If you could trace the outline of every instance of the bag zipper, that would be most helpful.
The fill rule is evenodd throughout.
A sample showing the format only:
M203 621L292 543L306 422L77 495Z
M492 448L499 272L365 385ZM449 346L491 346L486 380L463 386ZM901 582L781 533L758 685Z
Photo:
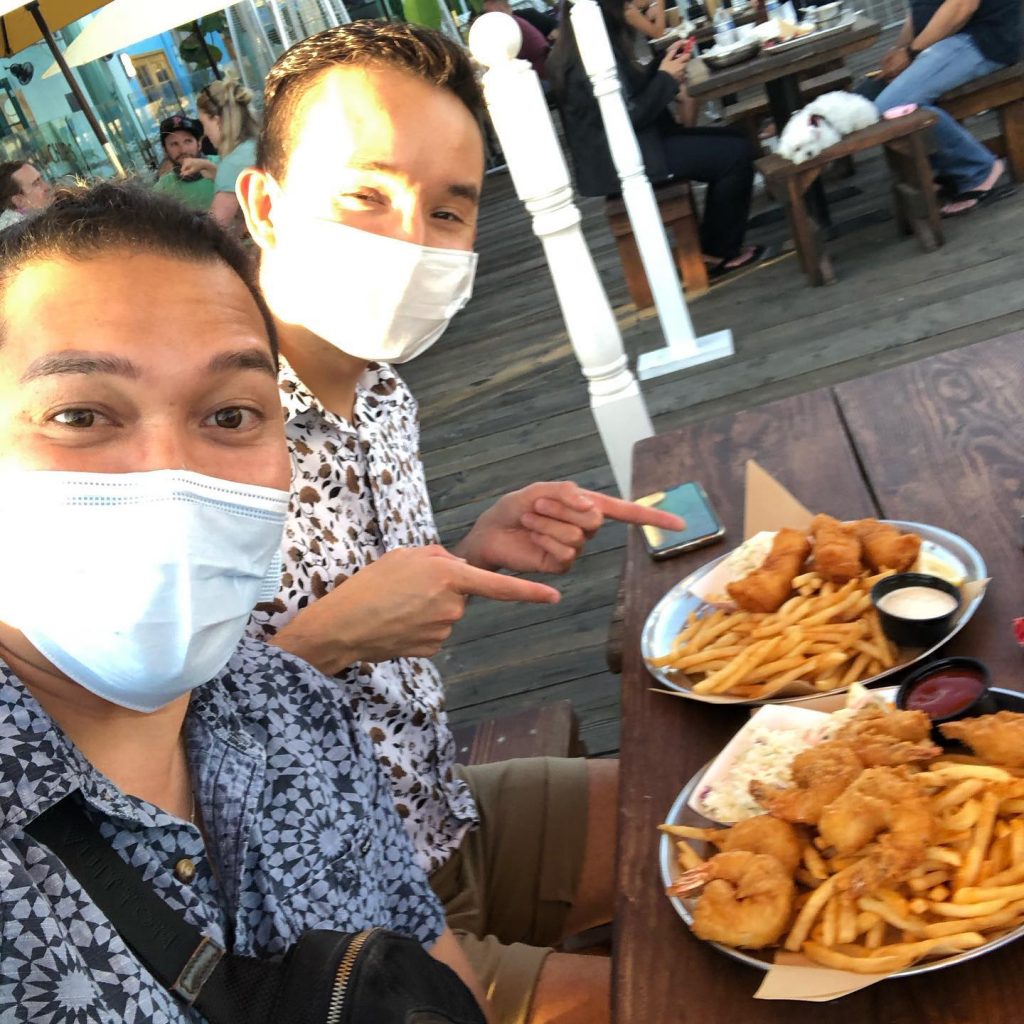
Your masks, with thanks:
M340 1024L342 1012L345 1004L348 983L356 961L363 947L369 938L380 929L372 928L358 933L353 937L344 953L336 974L334 984L326 1018L326 1024Z

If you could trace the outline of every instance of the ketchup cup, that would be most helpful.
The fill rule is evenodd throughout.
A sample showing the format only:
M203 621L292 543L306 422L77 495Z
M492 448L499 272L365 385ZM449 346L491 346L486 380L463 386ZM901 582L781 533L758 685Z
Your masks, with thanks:
M994 696L990 691L991 677L987 667L980 661L967 657L948 657L927 664L907 677L896 693L895 705L902 710L921 710L928 714L933 724L933 736L940 742L949 743L941 734L937 726L947 722L996 712L998 708Z

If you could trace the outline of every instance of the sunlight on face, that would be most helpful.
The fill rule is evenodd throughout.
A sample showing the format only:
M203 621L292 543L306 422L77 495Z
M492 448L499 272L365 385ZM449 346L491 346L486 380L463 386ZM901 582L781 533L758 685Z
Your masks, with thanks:
M4 331L0 352L0 467L117 473L169 469L182 469L237 482L288 489L290 473L274 366L265 325L252 295L231 268L219 262L195 263L153 253L118 251L83 260L39 260L18 271L9 283L2 300Z
M292 149L283 186L290 202L298 202L309 216L334 220L356 228L423 245L466 250L473 248L484 163L482 135L474 118L456 95L403 71L387 68L339 67L324 73L300 100L293 121Z

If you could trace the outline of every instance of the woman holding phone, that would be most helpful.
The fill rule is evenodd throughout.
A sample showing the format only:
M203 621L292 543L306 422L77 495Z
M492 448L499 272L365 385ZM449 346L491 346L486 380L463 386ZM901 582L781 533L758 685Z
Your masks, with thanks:
M730 128L700 127L678 124L669 108L677 100L692 47L681 41L672 45L661 59L642 65L635 61L632 34L622 0L598 0L615 56L620 82L650 181L655 184L677 178L708 183L701 229L702 248L712 279L753 264L764 254L761 246L743 245L754 177L754 149L741 133ZM581 194L591 196L616 194L620 187L597 102L579 54L568 10L568 0L563 0L562 32L546 64L575 166L577 188Z

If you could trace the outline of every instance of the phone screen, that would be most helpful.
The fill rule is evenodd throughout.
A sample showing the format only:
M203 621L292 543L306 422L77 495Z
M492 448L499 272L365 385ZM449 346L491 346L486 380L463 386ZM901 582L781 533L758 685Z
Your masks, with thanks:
M724 535L724 529L700 484L689 481L666 492L660 492L638 499L638 503L668 511L680 516L686 521L686 528L681 531L669 531L650 526L642 527L647 546L653 557L661 557L691 549L713 541Z

